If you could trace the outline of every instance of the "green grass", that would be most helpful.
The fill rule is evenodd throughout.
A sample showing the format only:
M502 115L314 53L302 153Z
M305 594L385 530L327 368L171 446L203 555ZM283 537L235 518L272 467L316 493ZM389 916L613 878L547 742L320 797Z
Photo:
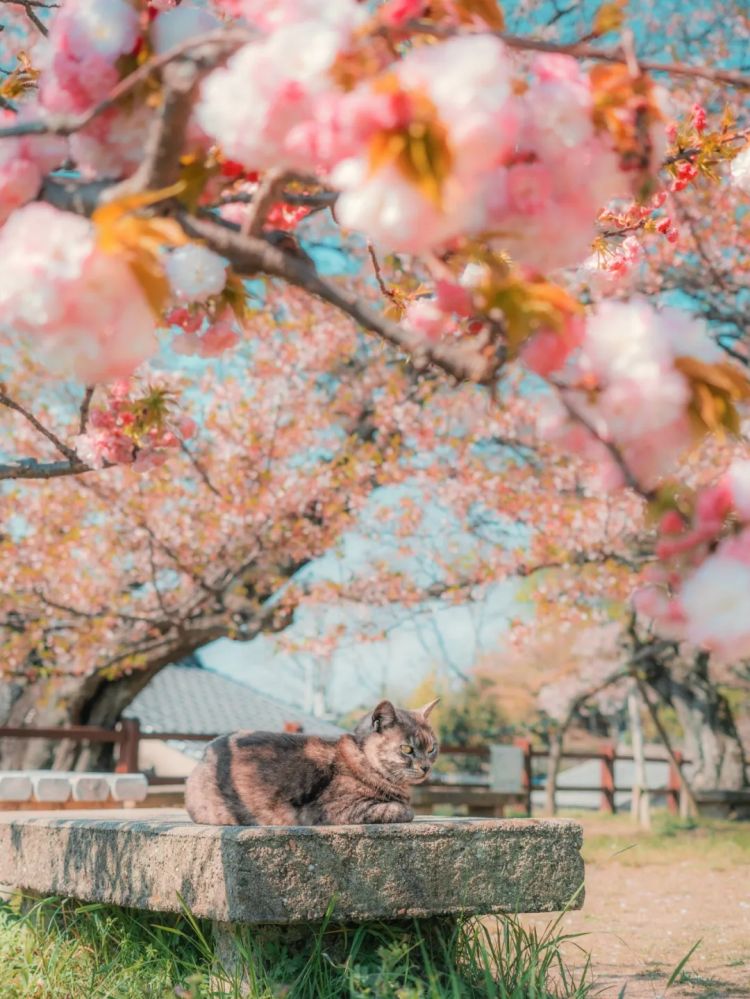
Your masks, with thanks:
M671 865L684 861L698 860L709 867L725 869L750 864L750 823L726 820L702 818L697 820L676 818L665 812L655 812L652 830L640 830L627 815L610 817L596 816L594 828L587 828L588 822L584 819L584 844L583 853L585 860L600 863L614 860L627 866L639 866L645 864L660 864Z
M185 915L142 914L113 907L47 900L20 914L17 906L0 903L0 999L206 999L210 997L250 995L253 999L450 999L586 999L593 991L588 964L575 980L564 959L565 948L580 946L574 936L562 934L559 917L540 932L524 928L517 919L412 922L399 924L370 923L349 929L328 925L303 942L246 930L234 938L239 958L221 966L210 925Z

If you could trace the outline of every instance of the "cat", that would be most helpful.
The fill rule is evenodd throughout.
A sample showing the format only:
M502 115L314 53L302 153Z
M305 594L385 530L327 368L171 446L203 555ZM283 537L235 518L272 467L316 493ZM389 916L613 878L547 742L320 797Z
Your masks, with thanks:
M408 822L415 816L409 804L409 787L427 779L438 752L438 741L427 719L437 700L416 711L397 708L385 699L350 733L336 739L309 735L242 731L217 738L207 746L203 758L187 780L185 798L188 813L194 822L215 825L324 825Z

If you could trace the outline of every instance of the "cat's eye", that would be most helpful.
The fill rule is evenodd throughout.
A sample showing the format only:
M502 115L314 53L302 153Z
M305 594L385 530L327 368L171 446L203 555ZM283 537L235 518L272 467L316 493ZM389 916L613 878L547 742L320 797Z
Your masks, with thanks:
M402 753L406 755L413 755L414 751L413 747L408 744L402 744L400 748Z
M434 743L429 747L428 752L428 754L432 754L436 751L437 747L435 743Z

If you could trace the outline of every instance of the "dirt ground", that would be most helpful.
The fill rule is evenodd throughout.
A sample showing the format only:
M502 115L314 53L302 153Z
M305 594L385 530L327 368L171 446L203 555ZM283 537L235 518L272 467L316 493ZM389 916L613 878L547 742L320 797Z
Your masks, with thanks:
M585 821L586 897L583 909L563 916L564 931L585 933L579 944L591 953L595 978L603 999L736 999L750 998L750 827L739 832L725 827L672 833L668 836L642 836L629 830L627 819L605 822ZM698 947L673 985L666 989L670 974L698 939ZM574 948L568 951L571 965L580 965L581 961Z

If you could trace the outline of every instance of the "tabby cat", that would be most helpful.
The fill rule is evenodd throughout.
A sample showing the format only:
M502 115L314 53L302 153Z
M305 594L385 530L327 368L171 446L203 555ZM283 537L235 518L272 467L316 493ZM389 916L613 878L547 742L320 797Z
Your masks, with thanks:
M383 700L357 727L354 732L337 738L244 731L217 738L207 746L203 758L187 780L185 801L188 812L194 822L219 825L313 825L408 822L415 816L409 804L409 787L427 779L438 752L437 738L427 719L437 700L416 711L397 708Z

